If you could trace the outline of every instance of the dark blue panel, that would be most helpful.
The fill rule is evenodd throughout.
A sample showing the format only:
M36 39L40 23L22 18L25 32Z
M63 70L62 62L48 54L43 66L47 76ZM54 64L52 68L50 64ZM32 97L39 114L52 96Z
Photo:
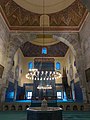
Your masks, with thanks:
M14 97L14 83L10 82L9 81L8 87L6 91L6 97L5 101L8 102L9 102L13 101Z
M17 91L16 95L16 99L19 100L24 99L24 96L25 92L24 87L22 87L18 86L18 81L15 81L15 83L9 82L8 87L6 91L5 101L7 102L11 102L14 101L14 95L15 89L14 91L15 85L16 83L17 85L17 90L15 91Z
M17 95L16 99L19 100L23 100L25 97L25 91L24 87L17 86Z
M75 93L76 101L79 101L77 102L81 101L80 102L83 101L83 97L82 90L80 87L80 82L76 82L78 83L75 83Z
M50 71L50 70L54 70L54 63L50 62L41 62L43 63L39 62L35 62L34 64L34 68L45 71L45 70Z

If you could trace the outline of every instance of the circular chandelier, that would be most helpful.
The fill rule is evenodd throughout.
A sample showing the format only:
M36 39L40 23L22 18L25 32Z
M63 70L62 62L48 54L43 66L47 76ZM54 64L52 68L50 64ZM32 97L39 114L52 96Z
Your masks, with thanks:
M27 72L26 77L27 79L36 80L54 80L58 79L62 77L62 75L60 71L41 71L43 70L39 71L38 69L29 69L28 74Z

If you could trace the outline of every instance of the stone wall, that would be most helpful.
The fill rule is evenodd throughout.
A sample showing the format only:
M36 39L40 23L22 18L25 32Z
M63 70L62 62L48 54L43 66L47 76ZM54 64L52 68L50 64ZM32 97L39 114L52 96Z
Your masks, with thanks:
M5 66L7 57L7 49L9 37L9 31L7 25L6 25L4 20L1 14L0 15L0 66L1 64L4 68L5 70ZM0 77L0 84L2 84L2 80Z
M5 71L6 62L7 56L7 49L9 37L9 31L0 13L0 66L1 64L4 68ZM5 92L5 88L4 90L5 87L1 84L4 84L2 83L3 81L1 77L0 80L0 101L1 99L1 95L2 97ZM4 74L4 71L3 72ZM2 76L3 78L3 75Z
M90 68L90 12L80 32L81 45L82 49L83 58L84 62L84 66L83 69L85 70L89 68ZM90 102L90 81L88 82L86 82L84 91L86 92L88 97L88 101Z
M7 48L7 44L9 43L7 43L9 39L9 31L0 13L0 64L4 66L5 66L5 62L6 56L7 52L6 54Z

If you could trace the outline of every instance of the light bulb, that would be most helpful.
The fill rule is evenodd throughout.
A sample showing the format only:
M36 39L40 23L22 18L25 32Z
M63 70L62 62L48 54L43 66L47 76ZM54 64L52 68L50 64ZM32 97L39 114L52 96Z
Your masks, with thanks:
M50 79L51 81L51 78Z
M55 74L55 71L52 73Z
M52 74L52 71L50 71L50 74Z
M44 72L45 71L40 72L43 74Z

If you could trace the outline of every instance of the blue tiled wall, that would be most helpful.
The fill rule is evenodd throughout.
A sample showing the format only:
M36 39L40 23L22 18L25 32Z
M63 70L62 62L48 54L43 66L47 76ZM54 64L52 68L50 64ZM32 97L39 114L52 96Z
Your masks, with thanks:
M6 91L5 101L8 102L13 102L14 98L14 83L10 82L9 81L8 87ZM23 96L24 94L24 88L17 85L17 94L16 99L19 100L21 95ZM18 84L18 83L17 82L17 84Z

